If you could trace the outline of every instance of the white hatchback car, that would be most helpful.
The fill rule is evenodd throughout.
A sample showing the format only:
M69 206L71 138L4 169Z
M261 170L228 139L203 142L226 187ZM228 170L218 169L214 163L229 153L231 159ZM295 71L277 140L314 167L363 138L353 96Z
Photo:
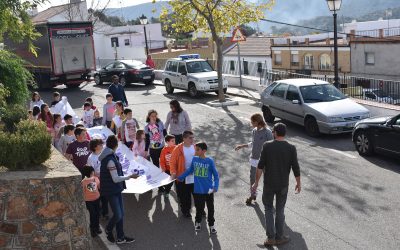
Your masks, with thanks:
M327 82L313 79L288 79L274 82L261 93L262 109L264 117L267 122L273 122L276 117L296 123L304 126L307 133L311 136L318 136L320 133L333 134L352 132L357 121L370 117L370 111L358 104L348 98L331 84Z

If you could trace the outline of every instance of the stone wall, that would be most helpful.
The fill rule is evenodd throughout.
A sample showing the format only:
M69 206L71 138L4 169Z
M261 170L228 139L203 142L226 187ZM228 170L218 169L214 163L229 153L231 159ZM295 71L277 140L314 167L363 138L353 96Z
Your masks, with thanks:
M20 171L4 172L0 173L0 249L91 249L92 247L90 232L88 227L89 223L88 215L83 198L82 190L80 187L81 176L77 169L59 153L53 148L52 156L49 160L45 162L42 170L34 171Z

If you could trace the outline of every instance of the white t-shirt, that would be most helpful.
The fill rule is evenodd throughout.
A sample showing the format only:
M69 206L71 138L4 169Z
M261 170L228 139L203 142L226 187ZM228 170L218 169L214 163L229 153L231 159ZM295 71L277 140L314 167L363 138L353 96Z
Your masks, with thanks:
M195 149L194 145L189 146L191 147L187 147L183 146L184 155L185 161L185 169L186 169L190 168L192 161L193 158L195 154ZM192 174L188 176L187 176L185 180L185 183L188 184L194 183L194 175Z
M100 175L100 168L101 164L99 160L98 161L99 155L94 154L96 153L91 153L89 156L87 161L87 165L91 166L93 167L95 171L95 174L98 178Z
M93 125L94 114L94 110L92 109L88 110L87 112L86 109L83 113L82 121L83 121L85 127L88 128L92 127Z

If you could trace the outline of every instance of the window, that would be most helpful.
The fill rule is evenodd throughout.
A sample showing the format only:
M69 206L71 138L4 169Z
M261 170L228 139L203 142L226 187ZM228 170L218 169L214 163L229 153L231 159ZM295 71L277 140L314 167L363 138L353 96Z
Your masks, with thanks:
M244 72L243 70L244 74L245 75L249 75L248 62L249 61L243 61Z
M230 64L230 70L233 71L235 70L235 61L232 61L231 59Z
M106 70L111 70L113 68L114 64L115 63L111 63L106 66L105 67Z
M119 44L118 37L111 37L111 47L119 47Z
M130 39L126 39L124 40L125 46L129 46L130 44Z
M400 126L400 118L398 118L394 123L393 125L398 126Z
M331 84L317 84L319 85L314 85L304 86L300 87L300 91L302 95L304 103L328 102L339 100L347 98L344 94L337 89Z
M375 94L371 93L373 92L367 91L365 93L365 97L372 99L376 99L376 98Z
M299 93L296 87L291 85L290 85L287 92L286 97L286 99L291 101L296 100L300 101L300 98Z
M274 51L274 56L275 62L274 60L275 65L282 65L282 60L281 53L280 51L276 51L275 53Z
M187 73L187 72L186 68L185 63L181 62L179 64L179 71L178 69L179 73L183 74L181 73Z
M331 66L331 59L329 55L327 54L322 54L320 58L320 70L330 70Z
M279 84L272 92L271 95L276 97L283 98L284 98L284 95L288 85L284 83Z
M195 61L193 62L188 62L186 66L187 68L188 73L194 73L209 72L213 71L213 69L210 64L206 61Z
M262 63L261 62L257 62L257 73L262 73Z
M370 52L366 52L365 55L365 64L368 65L374 65L375 63L375 54Z
M171 61L169 67L168 71L175 72L177 72L178 64L179 63L175 61Z
M306 54L304 57L304 68L307 69L313 69L314 61L313 55L311 54Z
M124 64L119 62L118 62L114 64L114 68L117 69L125 69L126 68Z
M294 66L298 66L299 64L299 58L298 51L291 51L291 65Z

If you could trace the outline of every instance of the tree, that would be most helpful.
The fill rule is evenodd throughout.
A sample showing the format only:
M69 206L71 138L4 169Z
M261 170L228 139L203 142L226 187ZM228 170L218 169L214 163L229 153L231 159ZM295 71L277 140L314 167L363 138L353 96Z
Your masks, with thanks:
M222 67L223 61L222 49L223 39L223 34L230 33L234 27L239 25L257 21L264 16L264 10L273 6L275 0L267 0L259 4L251 3L245 0L171 0L169 2L170 8L164 8L161 13L160 18L163 23L167 25L171 21L167 18L170 14L175 22L171 25L177 33L182 33L194 31L200 31L210 33L216 46L217 54L217 67L219 87L219 101L225 101L225 97L223 91Z
M30 52L36 55L36 50L32 42L34 40L41 35L35 31L35 29L27 12L32 6L37 5L45 1L46 0L31 0L30 2L26 1L16 0L0 0L0 42L6 36L10 39L17 42L27 41Z
M243 32L246 37L248 37L256 33L257 33L256 29L255 29L252 27L248 25L244 24L243 24L239 26L241 30L242 32L243 30Z

